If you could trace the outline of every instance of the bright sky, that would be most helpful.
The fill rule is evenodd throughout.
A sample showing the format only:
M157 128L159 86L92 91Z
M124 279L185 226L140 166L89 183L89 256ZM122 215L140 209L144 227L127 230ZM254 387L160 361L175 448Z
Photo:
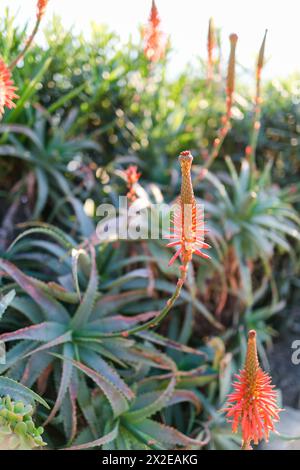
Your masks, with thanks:
M255 60L265 29L269 29L266 53L268 61L265 71L265 77L281 77L300 69L299 47L300 43L300 30L299 26L300 12L300 0L160 0L156 0L162 21L162 26L165 32L171 36L172 45L175 50L171 66L173 73L185 66L187 62L193 61L199 54L205 57L208 20L212 16L217 26L221 27L224 45L228 43L227 38L230 33L235 32L239 35L238 54L238 61L247 67L253 67ZM74 24L78 30L88 31L90 22L94 21L108 24L111 29L118 32L121 37L125 39L131 34L136 38L138 33L138 26L145 23L149 15L151 0L49 0L46 17L51 18L53 13L59 14L67 26ZM19 11L19 21L23 22L35 14L36 0L0 0L0 7L8 6L15 11Z

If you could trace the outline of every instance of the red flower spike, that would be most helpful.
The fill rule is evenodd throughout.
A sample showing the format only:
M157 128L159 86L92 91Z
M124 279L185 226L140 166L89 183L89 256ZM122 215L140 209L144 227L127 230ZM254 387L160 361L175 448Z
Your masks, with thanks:
M211 248L208 244L204 242L204 236L206 232L204 227L203 212L201 207L197 205L194 195L191 178L191 168L193 157L189 151L185 151L180 154L179 159L181 168L182 178L181 193L175 205L175 209L173 215L173 229L168 237L173 240L166 246L171 247L178 246L178 249L169 262L169 266L173 264L176 259L180 256L183 264L182 268L185 270L187 265L192 259L193 254L194 254L206 259L210 257L201 250Z
M237 380L233 385L235 391L228 396L227 407L222 411L226 411L228 420L232 425L233 433L237 432L240 426L242 433L242 448L246 450L252 449L251 443L257 444L263 439L268 441L270 431L274 431L274 422L279 421L279 412L282 411L276 404L276 394L274 387L271 383L271 377L265 372L260 367L257 355L256 336L256 331L250 330L248 336L248 344L245 365L244 369L237 376Z
M153 62L157 62L164 57L166 47L166 43L164 35L159 27L161 22L159 17L157 8L154 0L153 0L149 19L148 24L144 27L143 32L143 38L145 43L144 48L144 53L147 59Z
M47 5L49 0L38 0L37 5L37 16L38 20L41 20L46 10Z
M5 107L10 109L16 106L12 100L19 97L14 92L18 89L14 85L14 83L11 77L11 73L9 69L6 65L2 58L0 58L0 118L4 113Z

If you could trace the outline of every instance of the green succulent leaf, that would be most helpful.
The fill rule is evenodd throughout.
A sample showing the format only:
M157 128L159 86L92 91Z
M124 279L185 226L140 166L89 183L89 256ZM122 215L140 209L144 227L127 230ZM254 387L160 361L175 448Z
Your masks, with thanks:
M74 329L78 329L83 327L88 321L92 313L95 302L97 290L97 285L98 279L96 266L95 251L93 247L91 247L91 259L92 263L91 268L89 283L86 291L84 295L83 299L73 317L71 323Z
M49 320L57 321L68 320L69 316L66 310L62 305L42 291L34 279L29 277L24 274L15 266L10 262L0 258L0 267L11 277L31 296L42 309Z
M115 418L125 412L128 408L128 403L123 394L108 380L101 374L88 367L81 363L77 361L71 360L72 364L79 370L94 381L104 393L110 404L114 413ZM53 355L64 360L70 360L58 354Z
M16 292L14 289L10 291L0 299L0 321L8 306L10 305L14 299L16 294Z
M123 415L125 419L129 421L134 423L143 421L147 418L150 417L162 409L166 407L172 396L175 389L176 383L175 377L172 377L167 387L161 392L152 392L143 394L138 396L135 401L133 405L129 411Z
M118 429L119 425L117 423L113 430L100 438L93 441L88 442L88 443L77 445L72 446L64 450L80 450L89 449L91 448L103 446L105 444L109 443L115 439L117 439L116 438L118 434Z
M21 400L27 403L31 403L35 401L41 404L49 410L49 406L46 401L37 394L28 388L21 384L7 377L0 377L0 396L4 396L8 395L16 400Z

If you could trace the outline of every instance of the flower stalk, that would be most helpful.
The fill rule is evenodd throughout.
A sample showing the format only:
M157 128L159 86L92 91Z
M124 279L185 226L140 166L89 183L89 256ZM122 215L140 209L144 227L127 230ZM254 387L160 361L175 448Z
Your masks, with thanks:
M261 89L261 81L262 71L264 64L265 48L267 33L266 29L264 36L260 49L258 56L256 68L256 88L254 104L254 114L250 144L246 149L246 156L249 160L251 168L251 174L255 174L256 170L256 165L255 158L258 139L260 129L261 125L261 108L262 104Z
M109 333L104 337L115 337L126 336L157 326L166 316L172 308L178 297L179 297L187 276L188 268L194 254L206 259L210 258L207 254L202 252L202 249L207 249L211 247L204 241L204 235L207 231L204 227L203 213L196 203L191 178L191 168L193 157L189 151L185 151L180 154L179 159L182 177L181 192L176 204L173 221L173 229L168 238L175 239L166 246L171 247L179 247L169 263L170 267L179 256L181 259L180 274L173 294L167 301L165 306L156 317L145 323L122 332Z
M238 37L236 34L231 34L229 38L230 40L230 52L228 64L226 86L226 111L221 120L221 126L213 143L213 147L211 153L209 157L202 168L203 170L208 170L213 162L218 156L224 140L231 128L231 113L233 102L233 98L235 87L235 76L236 54L236 48ZM205 171L202 174L202 178L205 174Z
M16 106L12 99L17 99L20 97L14 92L18 89L14 85L11 75L12 71L19 62L25 55L30 47L39 28L40 23L43 16L45 12L48 0L38 0L37 5L37 10L36 21L32 32L24 47L13 61L7 66L0 56L0 119L4 113L5 107L11 109Z
M32 43L38 31L41 21L46 9L49 0L38 0L37 5L37 10L36 21L33 30L31 34L27 40L24 47L17 56L9 65L9 70L13 70L18 63L22 60L31 46Z
M207 45L208 60L207 65L207 79L209 83L213 80L214 72L214 52L216 45L216 38L215 29L214 25L213 18L211 18L210 17L208 30Z

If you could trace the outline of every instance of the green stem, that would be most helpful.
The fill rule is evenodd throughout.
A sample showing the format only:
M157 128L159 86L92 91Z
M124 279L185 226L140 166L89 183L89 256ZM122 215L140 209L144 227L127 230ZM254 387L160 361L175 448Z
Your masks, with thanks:
M252 175L255 175L256 171L256 151L258 140L259 133L260 129L261 111L261 106L257 103L255 107L255 111L253 120L252 131L250 142L250 147L251 151L249 155L249 159L251 172Z
M255 179L256 173L256 152L261 123L261 79L262 63L260 69L258 64L256 79L255 107L253 120L252 127L252 131L250 141L250 148L249 159L250 167L252 178L252 180Z
M31 45L38 30L40 24L41 18L37 18L34 28L28 40L27 41L25 46L17 56L9 65L9 69L11 70L15 69L14 68L20 60L24 57Z
M217 140L218 138L218 142L217 145L214 145L209 157L201 169L208 170L212 164L219 154L220 151L224 141L231 127L229 120L228 120L226 124L219 130Z
M153 319L143 324L124 331L105 334L104 333L102 337L106 338L119 337L131 335L147 329L156 327L167 315L172 308L174 304L179 296L184 283L186 278L187 265L182 266L185 268L181 271L181 275L178 280L176 288L173 294L166 303L165 307L161 311L159 315Z

